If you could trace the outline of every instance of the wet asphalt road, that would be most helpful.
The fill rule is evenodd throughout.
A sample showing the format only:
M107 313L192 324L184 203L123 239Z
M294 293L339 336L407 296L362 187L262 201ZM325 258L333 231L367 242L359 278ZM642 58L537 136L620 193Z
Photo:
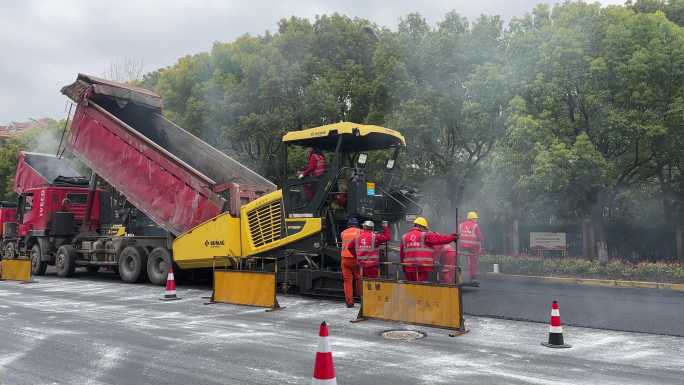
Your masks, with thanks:
M520 279L494 278L483 276L480 288L464 288L463 300L465 312L472 315L500 317L508 319L541 322L549 322L551 301L559 300L563 324L615 330L684 336L684 292L656 289L582 286L582 285L535 282Z
M97 278L81 275L72 279L61 279L51 276L38 278L38 283L27 285L0 281L0 384L137 384L310 384L319 323L326 319L329 323L338 383L386 385L433 384L681 384L684 377L684 338L571 327L565 328L566 342L574 345L572 349L558 350L539 346L548 334L544 324L475 317L467 317L468 334L451 339L444 330L421 327L428 337L410 342L387 341L378 335L381 331L403 325L376 321L350 323L358 309L348 309L338 302L279 295L283 310L267 313L261 309L222 304L204 306L209 289L179 287L180 301L159 302L163 289L149 285L124 284L110 277ZM481 293L506 289L485 286Z

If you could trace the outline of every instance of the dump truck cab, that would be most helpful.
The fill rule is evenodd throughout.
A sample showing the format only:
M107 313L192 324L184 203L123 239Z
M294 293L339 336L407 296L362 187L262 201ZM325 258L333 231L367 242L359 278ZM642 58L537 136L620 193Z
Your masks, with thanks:
M80 232L95 233L100 226L101 198L102 191L89 188L89 179L82 176L65 159L52 155L20 151L16 172L14 190L18 196L17 202L12 209L14 213L13 217L4 219L2 234L2 255L4 259L30 258L32 263L32 273L38 275L43 274L47 265L55 263L54 251L64 244L68 244Z
M18 199L18 233L19 237L43 236L49 235L73 236L84 222L87 210L88 196L89 192L87 187L47 186L28 189L22 192ZM99 214L99 194L94 194L95 201L90 212L89 230L95 232L98 228Z

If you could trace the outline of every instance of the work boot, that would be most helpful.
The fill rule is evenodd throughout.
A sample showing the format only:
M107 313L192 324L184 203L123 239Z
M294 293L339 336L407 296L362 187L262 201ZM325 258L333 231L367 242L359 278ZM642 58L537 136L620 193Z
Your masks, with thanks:
M347 303L346 306L348 308L354 308L355 304L354 306L354 303Z

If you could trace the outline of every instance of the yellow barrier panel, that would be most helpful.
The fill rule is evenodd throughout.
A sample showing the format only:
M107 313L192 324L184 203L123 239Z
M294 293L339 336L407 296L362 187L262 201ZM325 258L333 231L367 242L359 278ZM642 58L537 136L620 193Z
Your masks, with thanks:
M5 259L0 262L0 280L10 280L15 281L30 282L32 281L31 272L31 261L24 259Z
M451 329L464 333L465 327L462 312L462 300L460 286L384 280L362 279L362 304L358 320L369 318Z
M255 272L234 270L215 270L213 284L212 302L217 302L224 303L265 307L275 310L280 308L276 298L276 275L272 272Z

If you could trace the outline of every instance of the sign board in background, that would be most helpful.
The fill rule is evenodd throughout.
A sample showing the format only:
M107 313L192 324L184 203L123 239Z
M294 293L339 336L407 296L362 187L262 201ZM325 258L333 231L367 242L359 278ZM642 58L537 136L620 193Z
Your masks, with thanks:
M530 232L530 248L534 249L557 250L565 250L567 246L566 241L566 233L537 232Z

